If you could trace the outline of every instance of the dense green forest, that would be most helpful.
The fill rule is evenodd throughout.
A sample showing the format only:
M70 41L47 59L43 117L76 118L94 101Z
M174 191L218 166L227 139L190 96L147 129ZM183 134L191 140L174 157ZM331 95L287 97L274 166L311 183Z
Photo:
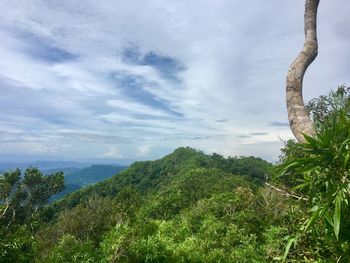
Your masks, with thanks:
M314 138L305 136L307 142L301 144L289 140L282 150L279 163L274 165L255 157L224 157L215 153L211 155L189 148L178 148L172 153L156 161L135 162L129 168L102 182L82 188L51 204L47 204L49 197L63 189L63 172L45 175L35 168L30 167L22 174L19 169L3 173L0 178L1 215L0 262L281 262L349 262L349 219L350 121L350 90L341 86L337 91L313 100L306 106L316 125L317 133Z

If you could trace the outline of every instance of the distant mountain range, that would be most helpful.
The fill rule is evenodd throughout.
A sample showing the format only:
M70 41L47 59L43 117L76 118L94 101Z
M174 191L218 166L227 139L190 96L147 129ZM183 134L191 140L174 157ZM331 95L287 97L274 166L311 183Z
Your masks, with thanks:
M102 165L101 165L91 165L90 167L86 167L81 169L74 167L67 168L51 169L46 171L47 174L59 171L63 171L65 174L65 182L68 184L74 184L82 186L86 186L103 180L110 177L123 170L127 168L127 166Z
M90 167L80 168L72 167L66 168L62 168L50 169L45 171L46 174L50 174L55 172L60 171L64 172L65 176L65 189L61 192L57 194L52 197L52 201L60 198L69 193L77 190L81 188L98 182L106 179L110 177L115 175L121 171L127 168L127 166L102 165L101 165L91 165Z
M50 174L60 171L64 172L65 178L65 189L61 192L57 194L52 197L51 201L56 200L71 192L75 191L81 188L104 180L110 177L115 175L121 171L127 168L127 166L120 166L100 164L96 165L97 164L92 165L88 163L81 162L61 161L38 161L31 163L0 163L0 173L8 170L12 170L18 168L24 170L30 166L37 167L44 173L49 175Z
M73 168L71 167L78 168L82 168L87 167L91 165L91 163L84 162L66 161L36 161L32 162L1 162L0 165L0 171L4 171L18 168L21 169L25 169L30 166L36 167L43 171L54 169L63 168Z

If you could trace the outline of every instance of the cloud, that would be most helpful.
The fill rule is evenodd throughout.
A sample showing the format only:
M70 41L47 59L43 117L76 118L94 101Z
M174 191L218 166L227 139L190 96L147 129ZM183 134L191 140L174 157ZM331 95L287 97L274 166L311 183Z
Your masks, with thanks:
M121 56L122 60L128 63L144 66L149 66L153 68L163 77L169 80L174 80L172 81L180 82L179 74L185 70L185 66L181 62L176 59L169 56L165 56L152 51L149 52L144 55L142 55L138 47L133 46L123 49Z
M274 121L269 123L270 126L281 127L289 127L289 123L287 122L280 122Z
M250 133L250 135L257 136L268 135L268 133L266 132L252 132L254 133Z
M129 138L116 135L103 134L93 133L82 132L66 131L62 131L58 133L66 138L80 140L86 142L102 143L106 144L115 143L130 143L131 139Z
M209 136L203 136L205 137L199 136L191 136L193 137L188 136L178 135L179 136L174 135L172 136L164 137L163 140L168 141L177 141L181 140L190 141L202 140L206 140L210 138Z
M101 153L101 157L108 158L120 158L124 156L120 153L119 149L118 149L114 147L110 147L108 151L102 154Z
M16 39L18 39L24 43L21 51L25 54L23 55L28 55L35 59L45 62L50 63L59 63L66 62L78 59L78 56L70 53L63 49L55 46L51 43L49 39L46 39L27 31L22 31L15 29L9 30L10 34L14 35Z
M220 119L216 120L216 122L225 123L223 122L227 122L230 120L226 119Z
M143 145L139 147L138 146L137 152L137 156L143 156L141 157L147 156L147 155L150 151L152 147L151 145Z
M253 136L251 135L238 135L238 138L244 139L246 138L250 138Z
M0 149L8 154L22 152L25 146L45 150L44 145L52 145L59 155L72 158L96 158L106 151L106 143L121 151L126 158L137 159L143 146L146 150L141 154L153 159L179 146L191 146L207 151L213 150L226 155L240 155L253 152L256 145L256 155L263 154L266 149L257 146L280 141L278 137L291 138L292 134L287 127L287 113L285 107L285 78L288 67L299 51L303 42L303 2L271 0L267 2L194 0L190 1L155 0L151 2L132 0L125 2L87 0L82 3L75 1L1 1L0 8L4 11L0 19L0 90L1 131L8 131L0 142ZM330 1L320 4L318 24L320 44L319 55L306 74L304 89L306 99L318 96L341 83L349 83L348 69L350 58L348 50L349 28L347 15L350 11L346 0L339 0L336 4ZM278 147L274 147L274 154L278 157ZM56 145L67 145L63 150Z

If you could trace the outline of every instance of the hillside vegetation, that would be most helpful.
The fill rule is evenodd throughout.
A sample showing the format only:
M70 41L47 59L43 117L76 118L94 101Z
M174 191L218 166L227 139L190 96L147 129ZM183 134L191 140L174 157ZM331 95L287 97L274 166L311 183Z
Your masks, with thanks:
M157 161L137 162L115 176L104 181L72 193L42 210L38 216L28 225L12 233L11 238L2 241L7 247L2 249L2 258L8 262L19 262L24 259L35 262L254 262L263 262L279 255L284 245L282 238L289 229L283 226L294 216L285 214L290 204L284 203L284 197L263 187L265 177L272 171L272 165L261 159L252 157L240 158L225 158L216 154L209 156L190 148L179 148L169 155ZM21 240L15 246L12 242L17 239Z

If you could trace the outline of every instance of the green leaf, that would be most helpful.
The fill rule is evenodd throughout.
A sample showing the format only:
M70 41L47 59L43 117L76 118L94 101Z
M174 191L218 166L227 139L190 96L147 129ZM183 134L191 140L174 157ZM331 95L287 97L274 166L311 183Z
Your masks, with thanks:
M312 137L307 135L307 134L302 133L305 139L308 143L308 144L312 146L316 146L318 143L318 141Z
M309 186L309 182L305 182L305 183L300 184L292 188L295 190L299 190L305 188Z
M286 260L289 253L290 248L293 243L296 244L297 239L298 238L294 237L290 239L289 239L287 244L285 248L285 252L283 257L282 260L284 263L285 261Z
M304 230L306 232L308 229L309 231L309 228L313 226L315 222L321 215L322 211L321 210L323 209L318 208L320 209L318 209L314 212L313 213L311 217L307 222L307 224Z
M338 194L335 199L335 203L334 218L334 229L335 235L338 241L339 235L340 226L341 220L341 196Z
M334 223L332 219L331 218L330 214L327 212L326 212L324 216L324 217L329 224L330 226L334 228Z
M347 164L349 160L350 155L348 152L345 157L344 164L345 169L347 166Z

